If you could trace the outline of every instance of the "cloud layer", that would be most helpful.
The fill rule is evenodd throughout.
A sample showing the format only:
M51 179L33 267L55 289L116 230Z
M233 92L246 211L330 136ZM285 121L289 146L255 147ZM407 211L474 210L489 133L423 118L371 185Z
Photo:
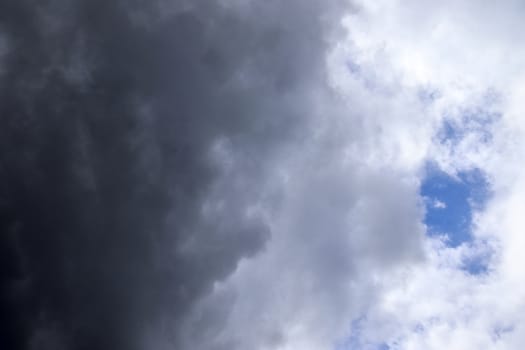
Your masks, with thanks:
M341 5L334 3L321 6L314 3L265 4L245 3L188 2L54 1L37 5L29 1L6 1L1 5L2 61L2 259L2 348L67 349L115 349L150 348L148 335L178 347L180 325L198 299L210 292L213 283L226 277L243 257L250 257L262 248L271 235L271 226L259 207L271 207L279 194L265 187L274 169L272 160L287 143L306 137L303 130L309 122L308 99L317 93L311 89L324 75L323 56Z
M518 348L523 341L522 217L520 208L525 186L520 161L523 155L523 52L517 44L524 12L518 1L482 5L472 1L421 2L373 1L254 1L248 0L196 1L53 1L5 0L0 6L0 286L0 348L40 350L55 349L309 350L330 349L441 349ZM471 207L468 240L451 246L454 231L432 236L425 220L428 202L444 214L449 204L421 194L430 164L457 181L470 172L483 174L489 195L484 206L476 206L473 198L463 198ZM475 262L483 266L477 271L467 268Z

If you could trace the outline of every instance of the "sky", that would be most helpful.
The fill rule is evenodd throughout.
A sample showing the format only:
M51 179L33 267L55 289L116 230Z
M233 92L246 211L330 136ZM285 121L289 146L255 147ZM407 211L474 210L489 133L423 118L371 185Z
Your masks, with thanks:
M0 349L27 350L421 350L520 349L525 340L525 217L521 211L525 196L525 49L520 45L525 31L525 7L521 1L425 0L198 0L1 0L0 15Z

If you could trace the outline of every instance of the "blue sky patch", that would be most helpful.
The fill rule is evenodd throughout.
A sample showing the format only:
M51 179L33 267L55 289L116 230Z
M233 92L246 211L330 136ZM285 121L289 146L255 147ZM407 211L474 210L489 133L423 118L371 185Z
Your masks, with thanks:
M478 275L483 274L488 272L488 265L491 255L486 254L480 255L469 258L463 261L462 269L467 272L473 275Z
M442 171L434 166L429 166L427 170L427 175L422 183L420 191L421 195L424 199L426 208L425 223L428 229L427 233L431 236L436 235L447 235L449 239L447 243L451 246L455 247L463 243L471 240L471 228L473 211L482 208L488 196L488 184L485 176L480 170L476 169L458 173L457 176L452 176Z
M363 323L367 322L366 316L362 316L353 320L351 326L351 333L350 337L344 340L335 346L335 350L354 350L365 349L384 350L388 350L392 348L385 342L379 342L381 343L365 341L361 338L361 332L363 327Z
M351 328L350 337L349 337L336 345L335 350L347 350L356 349L361 347L361 341L360 336L363 322L367 321L366 320L365 315L357 318L352 321Z
M446 116L442 125L437 135L438 142L443 143L447 143L454 146L463 140L466 135L476 135L478 141L485 144L491 142L492 138L491 131L495 123L501 119L501 114L493 110L493 106L498 104L498 96L489 91L485 97L484 104L479 106L467 108L453 114Z

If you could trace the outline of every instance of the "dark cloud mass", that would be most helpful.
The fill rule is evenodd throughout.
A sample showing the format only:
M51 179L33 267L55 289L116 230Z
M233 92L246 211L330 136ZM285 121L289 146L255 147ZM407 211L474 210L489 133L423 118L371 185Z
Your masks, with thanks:
M233 270L240 259L258 253L272 235L263 217L248 211L250 207L268 204L264 192L265 174L272 171L270 161L285 144L302 137L302 126L307 123L307 111L301 106L302 90L323 78L323 57L330 26L340 8L335 2L285 1L196 1L4 0L0 1L0 284L0 349L152 349L145 340L148 333L161 336L178 349L178 326L196 301Z

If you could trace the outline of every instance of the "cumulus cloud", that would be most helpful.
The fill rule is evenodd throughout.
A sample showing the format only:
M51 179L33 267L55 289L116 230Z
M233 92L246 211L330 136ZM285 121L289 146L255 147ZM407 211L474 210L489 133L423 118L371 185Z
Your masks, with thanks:
M354 55L353 61L363 66L362 71L375 78L382 72L387 84L398 86L404 91L421 90L427 107L427 114L435 116L434 138L426 156L452 176L462 171L477 169L487 175L492 195L484 208L476 208L471 228L474 239L453 249L439 239L426 239L426 263L418 266L408 266L399 275L383 280L384 292L379 303L375 304L360 325L359 345L363 348L372 343L385 343L392 349L469 349L488 348L501 349L518 348L523 336L522 303L523 296L520 252L523 248L521 216L517 212L519 198L523 198L523 172L517 165L522 153L522 100L523 55L516 39L524 12L519 2L509 1L493 4L468 1L432 3L422 2L397 3L378 1L360 4L361 15L349 17L346 22L350 32L348 48ZM476 260L486 267L478 272L469 271L468 265ZM443 130L442 124L449 128L448 136ZM385 61L389 64L380 66Z
M0 7L2 54L2 189L2 348L19 349L138 349L164 346L194 348L191 343L181 343L190 336L221 325L219 314L233 307L226 306L204 320L204 325L188 325L196 302L213 291L215 284L233 272L240 261L260 252L271 237L276 237L271 216L279 208L284 192L273 178L278 177L280 155L314 134L312 107L325 88L324 52L337 32L339 17L346 7L339 2L317 3L190 2L54 1L39 5L28 1L6 1Z
M296 5L171 2L78 1L37 4L27 1L8 1L1 4L2 60L2 237L2 348L16 349L87 348L111 349L150 348L142 343L151 331L177 345L177 327L197 299L210 291L214 282L227 276L242 258L257 253L270 237L270 225L257 208L265 202L265 178L272 168L271 160L282 145L301 136L302 124L309 122L303 104L308 95L300 91L323 75L322 54L329 38L331 9L312 4Z

